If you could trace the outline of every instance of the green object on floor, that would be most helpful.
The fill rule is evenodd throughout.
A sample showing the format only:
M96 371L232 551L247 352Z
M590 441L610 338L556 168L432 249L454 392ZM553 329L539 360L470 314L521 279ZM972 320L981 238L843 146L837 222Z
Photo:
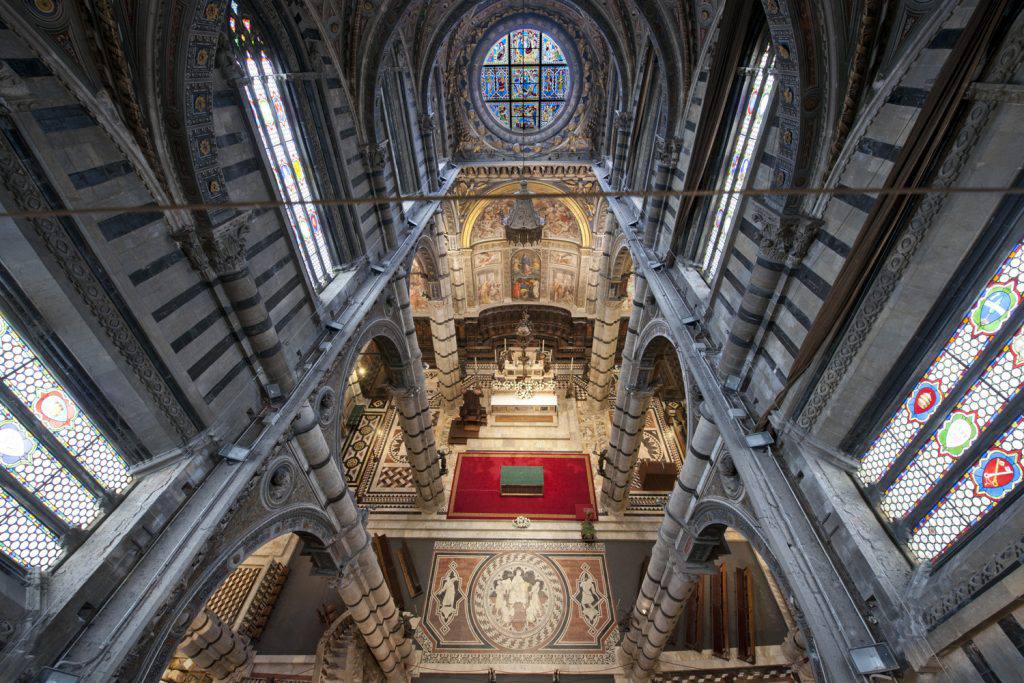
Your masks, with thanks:
M346 426L351 429L357 427L361 418L365 412L365 407L357 404L353 408L349 414L346 422Z
M500 472L500 491L501 495L520 496L543 496L544 476L544 466L502 466Z

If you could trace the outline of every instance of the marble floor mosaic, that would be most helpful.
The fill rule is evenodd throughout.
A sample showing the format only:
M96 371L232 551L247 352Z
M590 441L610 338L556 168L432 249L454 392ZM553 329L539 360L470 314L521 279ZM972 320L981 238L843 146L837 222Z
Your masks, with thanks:
M423 650L421 663L478 666L516 665L518 671L550 671L553 666L607 666L615 664L614 649L618 637L614 609L609 598L609 583L603 543L590 544L524 541L437 541L434 546L427 601L417 639Z

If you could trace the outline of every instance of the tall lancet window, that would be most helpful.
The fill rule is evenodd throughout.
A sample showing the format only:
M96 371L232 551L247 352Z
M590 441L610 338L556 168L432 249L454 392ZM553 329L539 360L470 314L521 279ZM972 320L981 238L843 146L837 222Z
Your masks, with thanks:
M125 462L82 407L33 351L5 317L0 313L0 477L0 548L8 560L23 568L50 568L64 553L66 536L74 529L88 529L103 513L102 499L114 499L129 487L132 481Z
M281 90L282 78L268 54L266 45L252 17L240 11L238 1L232 1L228 21L238 53L239 64L247 77L244 87L255 125L280 196L289 203L285 211L310 276L319 287L325 287L332 275L334 263L319 213L313 199L311 184L298 145L298 141Z
M742 194L734 194L747 188L752 161L765 125L776 82L772 69L774 62L769 42L758 51L752 64L743 74L745 88L739 103L730 152L726 158L719 187L723 192L712 203L701 260L701 267L705 278L710 282L717 273L743 200Z
M1024 242L1015 247L966 312L957 329L863 455L858 477L900 538L919 561L936 559L967 538L994 509L1004 505L1021 490L1024 437L1021 390L1024 380L1024 306Z

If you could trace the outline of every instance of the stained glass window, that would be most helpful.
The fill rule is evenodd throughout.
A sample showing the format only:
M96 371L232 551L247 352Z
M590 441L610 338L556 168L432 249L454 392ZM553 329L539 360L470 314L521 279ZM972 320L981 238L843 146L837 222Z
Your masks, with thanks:
M956 330L863 455L858 474L861 484L878 493L879 507L889 521L907 530L907 547L922 561L937 557L978 524L997 505L1017 490L1022 479L1021 445L1024 438L1024 418L1008 412L1024 386L1024 330L1016 314L1024 297L1024 242L1013 249L970 306Z
M529 132L541 130L552 123L564 107L570 90L571 77L565 55L558 43L549 35L532 29L519 29L501 37L487 52L480 74L480 87L483 100L488 111L502 126L517 131Z
M747 77L748 86L739 123L720 186L723 193L716 198L709 218L710 228L705 244L701 270L709 281L717 272L743 197L735 192L746 188L752 160L765 124L767 112L775 88L775 77L772 72L773 60L769 43L760 55Z
M333 274L333 261L316 205L312 203L313 197L303 161L296 144L296 138L278 83L280 77L268 55L262 37L256 29L253 19L240 13L238 2L233 0L228 20L238 52L240 65L248 77L244 89L251 108L254 121L280 195L290 203L286 208L287 218L298 243L308 272L318 286L325 287Z
M17 496L7 490L0 498L0 549L15 561L25 566L48 568L60 555L63 548L55 529L50 529L17 499L35 501L69 527L88 528L103 512L96 492L123 493L132 482L126 464L75 399L45 366L4 317L0 316L0 463L7 474L3 480L5 489L17 488ZM73 463L77 473L68 466Z

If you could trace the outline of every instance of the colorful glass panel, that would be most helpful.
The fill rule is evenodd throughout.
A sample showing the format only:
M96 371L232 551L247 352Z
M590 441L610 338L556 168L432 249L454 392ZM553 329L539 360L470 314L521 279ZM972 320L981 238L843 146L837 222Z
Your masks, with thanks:
M111 449L93 422L25 344L17 333L0 316L0 380L72 456L76 458L97 481L109 490L119 493L127 489L131 482L124 460Z
M229 27L238 36L243 30L254 36L245 46L236 39L236 44L245 47L239 57L241 64L250 77L244 89L254 114L254 120L268 160L276 171L273 175L280 196L290 203L285 212L292 231L296 238L309 274L319 287L327 286L332 273L333 261L316 207L301 157L295 144L296 139L278 83L273 63L262 46L262 41L253 30L251 19L240 15L237 3L233 1Z
M503 127L519 131L536 131L553 123L562 111L571 91L571 75L564 52L551 36L532 29L519 29L503 36L494 43L486 54L480 75L480 94L490 115Z
M565 64L566 60L560 47L548 34L542 34L542 61L546 64Z
M483 97L485 101L498 100L508 100L510 96L508 77L508 69L504 68L488 68L486 67L481 70L481 88Z
M60 557L63 548L59 538L50 531L4 491L0 490L0 549L13 560L25 567L49 568Z
M710 218L711 224L702 261L702 269L707 279L713 278L717 272L739 208L741 196L734 193L746 187L752 159L764 127L765 117L775 88L775 75L771 72L773 63L770 44L761 55L756 68L750 78L750 84L741 119L721 187L725 191L719 197Z
M521 130L531 130L537 128L538 122L537 123L538 105L531 103L517 103L512 103L512 124L514 128Z
M952 337L863 456L858 475L864 484L872 484L878 481L912 440L968 369L985 349L1024 298L1024 241L1015 247L979 295Z
M540 32L530 29L522 29L511 32L510 41L512 46L511 53L511 58L512 64L539 64L541 55L540 52Z
M512 97L513 100L534 100L538 98L539 86L539 67L511 67Z
M908 546L919 560L930 560L942 553L974 526L987 514L1017 490L1024 478L1024 415L991 447L912 530Z
M507 35L500 38L491 48L488 52L484 64L490 64L503 65L508 63L508 43L509 39Z
M954 463L970 449L994 417L998 415L1009 400L1016 396L1024 385L1024 329L1019 329L1013 338L959 402L953 410L886 492L880 504L881 509L893 520L900 519L926 494Z

